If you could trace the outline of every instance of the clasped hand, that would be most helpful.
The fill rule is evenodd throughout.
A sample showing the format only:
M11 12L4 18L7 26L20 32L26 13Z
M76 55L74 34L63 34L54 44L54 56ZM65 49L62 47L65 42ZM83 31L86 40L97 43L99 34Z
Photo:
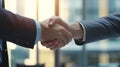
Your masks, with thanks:
M76 33L74 37L73 31L74 29L71 24L71 27L68 23L67 25L67 22L64 21L60 18L56 16L55 16L50 18L46 20L44 20L44 21L40 23L42 32L41 33L41 40L40 40L42 45L46 47L52 49L50 50L54 50L62 47L69 43L72 39L73 38L76 36Z

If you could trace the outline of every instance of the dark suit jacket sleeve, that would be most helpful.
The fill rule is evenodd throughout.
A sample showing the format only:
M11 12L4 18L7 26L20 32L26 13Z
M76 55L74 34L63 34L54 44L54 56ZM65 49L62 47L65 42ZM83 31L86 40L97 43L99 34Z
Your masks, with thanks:
M28 18L15 14L12 13L12 12L5 10L1 8L0 9L0 39L6 40L14 43L21 46L31 48L35 45L34 44L36 36L36 26L34 20Z
M86 35L85 40L86 38L85 42L82 42L75 40L76 44L81 45L85 43L87 43L100 40L103 39L110 38L119 37L120 35L120 12L117 12L108 16L104 17L91 21L81 21L81 22L84 26L85 27Z

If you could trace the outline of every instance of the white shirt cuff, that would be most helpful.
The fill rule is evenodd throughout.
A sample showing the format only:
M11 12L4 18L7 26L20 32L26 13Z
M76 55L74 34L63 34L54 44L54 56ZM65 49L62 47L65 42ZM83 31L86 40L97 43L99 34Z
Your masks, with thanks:
M81 23L79 24L82 26L83 30L83 35L82 42L85 42L86 38L86 33L85 26Z
M41 27L38 21L35 20L36 28L36 37L35 44L39 43L37 42L40 41L41 35Z

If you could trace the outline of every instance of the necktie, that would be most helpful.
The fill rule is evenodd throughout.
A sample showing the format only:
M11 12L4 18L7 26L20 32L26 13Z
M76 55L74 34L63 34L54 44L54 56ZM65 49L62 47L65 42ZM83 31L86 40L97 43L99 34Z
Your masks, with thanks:
M1 55L2 51L2 40L0 38L0 64L2 61L2 53Z

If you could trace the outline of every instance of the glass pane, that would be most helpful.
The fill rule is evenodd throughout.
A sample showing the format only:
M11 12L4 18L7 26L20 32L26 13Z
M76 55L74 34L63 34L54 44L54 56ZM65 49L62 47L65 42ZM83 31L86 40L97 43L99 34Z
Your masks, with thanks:
M54 51L52 51L41 45L39 41L38 45L39 43L38 48L38 50L36 45L34 48L35 49L30 49L19 46L16 44L10 43L12 42L7 42L8 46L9 53L9 57L10 61L9 59L10 64L9 62L10 65L8 66L13 67L17 67L17 64L29 66L31 66L36 67L34 66L38 64L37 63L40 65L44 64L45 66L46 67L54 67ZM14 13L27 17L38 20L38 21L42 21L54 15L55 11L54 10L55 6L54 8L54 2L55 4L54 0L5 0L5 3L6 9ZM39 51L37 55L37 50ZM37 56L38 54L38 58L36 58ZM38 59L38 63L37 61Z
M68 67L83 67L83 61L84 59L88 60L86 62L88 67L119 67L120 59L120 48L119 41L120 43L120 38L113 38L115 39L111 39L103 40L87 44L85 48L86 48L86 52L87 56L86 58L83 58L83 47L81 46L77 46L74 42L74 40L73 40L68 44L60 50L60 61L63 66ZM115 11L120 10L120 0L86 0L86 4L82 4L82 0L60 0L60 17L69 23L73 23L73 22L82 20L83 19L82 14L82 9L83 5L86 5L86 20L93 20L97 18L102 17L115 12ZM6 5L6 9L7 9L13 12L21 15L24 16L42 21L54 15L55 11L53 10L55 9L54 2L56 0L5 0ZM9 43L8 41L8 46L10 62L10 66L12 67L16 67L16 64L22 64L31 65L35 65L36 63L36 48L32 50L18 46L12 43ZM45 67L54 67L55 62L54 59L54 51L50 51L50 50L42 46L41 45L39 41L39 43L40 53L37 55L41 56L39 58L40 61L38 62L41 64L45 64ZM21 55L22 53L22 57Z
M60 0L60 17L66 21L68 21L68 23L72 23L76 21L82 20L82 0ZM82 54L81 56L82 51L82 47L80 46L78 47L74 42L74 40L71 41L71 42L61 49L60 54L60 60L62 64L66 67L80 67L81 66L81 62L83 61L81 61L82 57L81 58Z
M111 38L113 39L108 39L95 42L90 43L86 45L86 50L87 58L86 62L88 67L119 67L120 59L120 48L119 41L120 43L120 38L113 38L115 39ZM89 21L89 20L93 20L98 18L101 17L107 16L107 15L115 12L116 11L120 10L120 3L119 5L120 1L120 0L86 0L86 5L85 3L86 9L86 17L85 19ZM60 57L62 58L61 61L66 67L84 67L82 66L83 64L83 59L86 59L82 57L84 56L83 55L82 46L77 46L74 42L74 40L71 42L66 46L61 49L61 55ZM61 17L70 23L80 20L82 20L82 0L60 0L60 17Z

